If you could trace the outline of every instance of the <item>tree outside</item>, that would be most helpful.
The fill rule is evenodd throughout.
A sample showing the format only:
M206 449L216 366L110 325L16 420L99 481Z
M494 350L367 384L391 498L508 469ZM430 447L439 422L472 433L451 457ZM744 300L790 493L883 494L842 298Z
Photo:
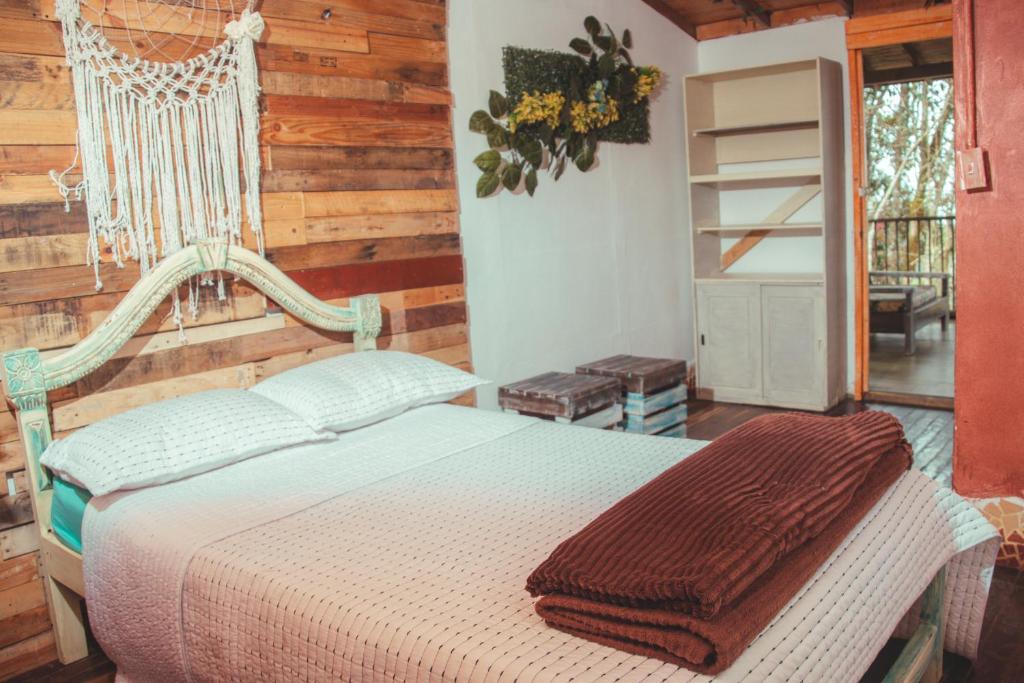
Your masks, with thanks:
M866 140L868 153L869 183L867 202L869 221L869 270L883 270L947 272L953 274L955 259L955 217L953 121L953 80L946 78L869 87L864 90Z

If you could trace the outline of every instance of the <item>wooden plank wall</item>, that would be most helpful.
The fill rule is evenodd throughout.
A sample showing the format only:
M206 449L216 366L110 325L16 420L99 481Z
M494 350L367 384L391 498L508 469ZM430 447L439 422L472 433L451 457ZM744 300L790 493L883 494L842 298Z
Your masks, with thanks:
M380 347L418 352L455 365L469 366L469 352L454 172L444 0L262 0L267 29L257 50L262 82L263 203L269 259L320 298L341 303L354 293L381 292L386 318ZM55 350L78 342L106 316L137 278L137 267L102 264L103 291L95 291L92 271L85 265L86 221L80 202L67 214L46 172L63 168L71 161L76 127L69 74L63 62L59 24L53 20L53 0L0 0L0 289L0 350L26 346ZM188 344L182 344L165 307L115 359L79 383L51 395L53 427L58 437L110 414L153 401L207 388L244 386L296 365L352 350L350 335L322 333L275 311L274 305L245 284L235 283L226 303L209 298L198 321L189 321ZM11 413L4 405L0 417L0 680L56 658L39 576L35 532L23 474L24 461ZM125 48L132 19L118 16L119 0L105 19L115 43ZM333 11L328 22L320 17L327 4Z

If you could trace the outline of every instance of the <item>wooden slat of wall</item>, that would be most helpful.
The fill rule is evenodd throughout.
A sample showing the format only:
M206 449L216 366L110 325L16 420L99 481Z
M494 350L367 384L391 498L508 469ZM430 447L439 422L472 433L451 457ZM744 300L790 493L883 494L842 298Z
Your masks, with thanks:
M328 22L340 22L349 27L395 35L444 40L445 8L432 7L419 2L407 1L408 11L400 13L394 10L397 2L377 3L373 0L355 3L350 0L331 3L331 16ZM312 22L324 21L321 16L324 8L323 3L312 0L266 0L260 7L261 13L267 17L291 18Z
M50 628L50 624L47 606L43 604L35 607L28 608L5 619L0 619L0 649L33 636L47 632Z
M36 579L5 590L0 590L0 620L6 619L13 616L36 607L45 606L45 599L41 579Z
M311 170L440 170L453 168L450 149L442 148L358 147L312 146L267 146L261 149L265 171L306 169ZM14 145L0 145L0 175L19 176L23 175L46 176L50 170L62 171L74 159L75 149L73 145L51 145L18 144ZM43 203L58 203L60 198L51 184L51 192ZM82 204L72 204L73 208Z
M359 78L403 81L430 86L443 86L447 84L447 65L419 60L384 58L374 54L364 55L335 51L327 49L296 48L274 45L265 45L257 48L257 61L262 70L304 74L348 76ZM37 53L31 48L27 48L33 54Z
M0 411L0 442L9 442L18 438L17 424L12 413L5 409Z
M275 171L317 169L358 169L366 171L388 169L453 169L452 149L424 148L393 148L318 146L270 146L267 155L269 167Z
M407 254L403 260L384 260L376 263L379 267L360 271L363 281L364 291L386 291L439 284L449 284L449 279L442 282L422 282L417 279L420 284L405 286L394 286L393 271L401 271L407 264L413 272L422 272L416 261L433 261L437 259L422 257L425 246L450 239L444 236L430 236L433 242L414 237L375 241L376 247L368 243L355 250L345 247L336 248L332 252L345 260L329 265L317 255L325 249L326 242L305 251L313 265L304 267L294 257L286 262L285 270L300 270L346 267L352 264L377 260L378 249L382 249L386 255ZM91 268L79 266L66 266L7 272L0 272L0 307L26 303L87 296L95 292L96 282ZM125 292L138 280L140 270L135 263L130 263L121 268L112 263L100 263L100 270L104 292ZM433 255L442 255L457 252L457 248L449 242L447 247L436 249Z
M208 9L193 15L159 3L136 0L140 6L138 11L123 3L104 3L102 15L87 4L82 6L82 18L94 24L137 31L146 30L150 32L203 37L219 42L223 37L222 28L230 18ZM369 52L368 34L365 30L338 23L300 21L295 19L266 16L264 33L260 37L261 41L271 44L306 47L329 47L335 50L365 53ZM41 0L42 19L56 21L55 0Z
M354 169L326 169L321 171L298 170L291 171L285 170L269 171L263 174L262 189L267 192L369 190L392 189L446 189L455 187L454 173L449 170L383 170L371 172Z
M0 175L45 175L51 170L62 171L69 166L74 158L75 149L73 145L12 145L8 146L0 146ZM53 197L48 201L54 201Z
M0 532L0 559L5 560L21 557L38 549L39 539L38 531L30 526L23 525Z
M332 116L300 115L282 115L270 114L264 117L260 137L263 144L300 145L385 146L405 147L409 146L442 147L448 148L452 146L451 129L449 125L426 122L407 122L394 120L370 122L362 120L351 120L337 119Z
M266 72L261 77L262 91L265 95L346 98L356 98L374 101L403 102L411 101L422 102L432 98L435 103L445 104L451 100L448 90L426 86L415 86L396 81L309 74L295 74L279 72ZM23 97L17 101L23 101L27 98Z
M23 469L25 466L25 451L20 441L11 441L13 442L0 443L0 481L6 481L6 473ZM0 571L4 566L0 564ZM4 485L4 493L7 489Z
M52 630L43 633L13 644L0 650L0 679L5 679L26 671L36 668L56 659L56 647Z
M62 204L52 203L28 204L0 206L0 238L10 238L87 232L88 226L84 203L75 202L67 212Z
M339 120L359 121L373 123L395 120L435 123L441 125L449 123L449 112L447 106L435 104L382 102L368 100L346 99L335 97L305 97L268 95L263 98L266 111L273 115L304 115L321 116Z
M441 190L366 191L346 192L321 192L306 194L304 198L305 216L310 217L339 216L398 213L447 212L457 211L458 207L458 198L455 189Z
M4 591L39 578L39 568L38 557L34 555L26 555L0 564L0 591Z
M412 235L451 233L458 231L458 216L454 213L425 212L392 214L333 216L306 219L304 223L305 242L309 243L324 242L373 236L386 237L396 237Z
M264 0L260 7L269 28L256 50L263 90L262 201L268 256L315 294L342 306L352 294L381 292L385 328L378 346L423 354L460 367L470 367L453 157L445 40L446 6L439 0L337 0L328 21L320 19L324 4L311 0ZM79 341L106 317L138 277L138 265L102 264L103 291L97 292L91 269L83 265L88 226L83 204L72 201L68 214L47 173L62 171L73 159L76 123L58 23L44 19L54 0L0 0L0 272L0 348L36 346L48 355ZM231 282L232 297L220 303L206 290L199 320L186 319L188 344L180 341L167 301L108 365L79 382L51 394L57 437L127 407L208 387L243 385L310 361L352 351L351 336L308 329L244 283ZM25 597L0 616L0 678L38 666L56 655L44 608ZM38 595L37 537L27 520L23 497L2 496L0 510L9 527L0 529L0 593L16 587L18 596ZM0 405L0 473L24 489L24 455L9 408ZM105 30L114 46L131 50L129 33L114 26Z
M442 41L428 40L377 33L369 33L369 40L372 52L383 57L387 57L399 59L421 59L428 62L445 63L447 58L447 51L446 44Z
M290 271L305 268L321 268L335 265L371 261L391 261L461 254L458 234L441 234L387 239L353 240L277 248L267 251L267 259L283 270Z

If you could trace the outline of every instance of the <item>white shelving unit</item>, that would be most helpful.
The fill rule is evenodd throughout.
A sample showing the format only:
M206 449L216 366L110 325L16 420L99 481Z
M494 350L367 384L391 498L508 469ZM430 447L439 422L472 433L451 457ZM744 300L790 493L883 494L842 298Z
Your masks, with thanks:
M846 376L844 152L842 75L839 63L820 59L690 76L685 79L692 250L695 292L698 389L702 396L718 400L826 411L845 395Z

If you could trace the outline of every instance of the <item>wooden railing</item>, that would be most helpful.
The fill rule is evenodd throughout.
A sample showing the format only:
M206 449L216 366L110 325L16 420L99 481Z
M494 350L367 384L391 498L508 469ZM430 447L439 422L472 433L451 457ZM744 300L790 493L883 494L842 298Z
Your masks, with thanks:
M876 219L869 222L867 240L868 252L868 267L870 271L898 271L928 273L949 273L950 304L952 312L956 310L955 245L956 217L952 216L896 217ZM899 284L914 284L931 285L935 283L926 278L905 280Z

